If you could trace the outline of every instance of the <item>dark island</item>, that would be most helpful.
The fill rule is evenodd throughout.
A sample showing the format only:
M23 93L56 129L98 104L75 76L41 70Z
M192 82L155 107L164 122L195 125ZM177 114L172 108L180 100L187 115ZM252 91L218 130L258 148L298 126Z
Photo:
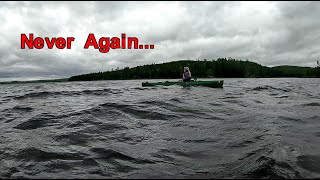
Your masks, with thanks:
M320 67L314 67L284 66L269 67L260 65L260 64L246 60L246 61L229 58L219 58L215 60L210 61L205 59L201 61L187 60L182 60L159 64L155 64L139 66L132 68L126 67L122 69L103 72L99 72L79 75L70 77L67 81L82 81L105 80L120 80L143 79L173 79L180 78L183 70L183 66L188 66L192 72L192 76L198 78L210 78L214 77L219 78L261 78L284 77L288 77L311 78L320 77Z

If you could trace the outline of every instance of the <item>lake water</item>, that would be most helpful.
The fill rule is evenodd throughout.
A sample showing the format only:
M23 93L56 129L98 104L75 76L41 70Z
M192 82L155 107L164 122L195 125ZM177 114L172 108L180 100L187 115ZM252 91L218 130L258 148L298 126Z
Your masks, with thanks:
M147 80L117 81L73 82L21 84L4 84L0 86L0 178L320 178L320 79L284 78L282 79L224 79L224 89L172 86L164 87L142 87L141 83ZM165 80L148 80L149 82L166 81Z

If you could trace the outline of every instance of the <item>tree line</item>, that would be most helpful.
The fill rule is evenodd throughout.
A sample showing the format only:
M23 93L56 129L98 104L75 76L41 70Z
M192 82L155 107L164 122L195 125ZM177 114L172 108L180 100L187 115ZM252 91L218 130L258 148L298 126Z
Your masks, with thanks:
M68 81L82 81L105 80L119 80L142 79L172 79L181 78L183 70L183 67L187 66L190 68L193 77L200 78L214 77L221 78L259 78L282 77L320 77L320 67L311 68L313 67L285 66L268 67L246 60L239 60L231 58L219 58L214 60L185 60L176 61L158 64L152 64L140 66L132 68L127 67L120 69L103 72L98 72L73 76L68 79Z

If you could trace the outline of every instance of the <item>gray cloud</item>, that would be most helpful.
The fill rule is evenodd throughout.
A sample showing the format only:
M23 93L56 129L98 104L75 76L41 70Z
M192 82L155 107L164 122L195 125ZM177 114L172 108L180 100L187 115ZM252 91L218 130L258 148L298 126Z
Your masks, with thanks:
M159 63L182 59L215 59L219 57L232 57L242 59L248 59L267 66L285 65L314 66L316 61L320 59L320 20L320 4L316 2L182 2L42 2L28 2L0 2L0 78L23 78L40 77L44 78L55 77L67 77L76 74L110 70L119 67L132 67L145 64ZM94 33L97 39L101 37L120 37L121 33L125 33L129 36L138 37L141 43L155 44L155 50L112 50L108 53L101 53L94 48L84 49L83 47L89 33ZM20 49L20 33L28 34L33 32L35 36L46 37L76 37L71 50L45 49Z

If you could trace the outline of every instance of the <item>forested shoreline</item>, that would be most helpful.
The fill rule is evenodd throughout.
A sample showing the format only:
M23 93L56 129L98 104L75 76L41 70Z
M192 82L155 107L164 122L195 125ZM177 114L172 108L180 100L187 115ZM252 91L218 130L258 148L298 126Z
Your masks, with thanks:
M215 60L183 60L157 64L152 64L134 67L132 68L127 67L120 69L110 71L85 74L73 76L68 79L68 81L82 81L105 80L119 80L142 79L170 79L181 78L183 67L188 66L192 72L192 76L198 78L210 78L214 77L219 78L261 78L284 77L290 77L309 78L320 77L320 68L314 67L315 68L310 67L288 66L289 65L272 67L263 66L257 63L246 60L240 60L229 58L219 58Z

